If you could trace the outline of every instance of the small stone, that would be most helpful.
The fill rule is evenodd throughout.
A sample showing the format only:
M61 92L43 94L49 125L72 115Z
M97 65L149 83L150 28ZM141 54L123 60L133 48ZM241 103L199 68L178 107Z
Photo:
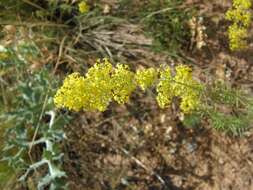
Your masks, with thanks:
M223 159L221 158L220 157L218 161L219 163L219 164L223 165L225 163Z
M160 122L163 123L165 122L166 116L167 115L163 114L160 116Z
M197 148L197 144L195 143L187 143L186 146L187 149L189 153L190 153L194 152Z
M171 148L169 151L170 154L175 154L176 152L176 148Z

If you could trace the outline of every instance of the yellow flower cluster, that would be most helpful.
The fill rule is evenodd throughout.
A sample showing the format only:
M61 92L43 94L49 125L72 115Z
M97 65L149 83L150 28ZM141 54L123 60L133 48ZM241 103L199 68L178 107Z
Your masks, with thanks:
M54 101L57 107L65 107L71 110L78 111L82 109L93 111L91 110L95 110L104 111L109 103L111 98L111 92L110 85L107 83L110 82L110 73L113 67L109 63L105 61L104 65L97 63L91 68L89 70L85 78L80 76L79 73L74 73L68 76L64 81L63 85L57 92L55 96Z
M175 96L181 98L180 109L185 113L189 113L194 110L195 110L199 107L200 103L200 93L201 85L193 79L191 69L187 66L180 65L176 67L176 76L172 77L170 68L168 67L163 70L160 71L160 82L158 83L157 90L158 94L157 99L159 106L162 108L169 106L173 97Z
M161 69L160 72L160 80L158 84L156 89L157 93L158 93L156 98L159 106L162 108L164 108L170 105L171 103L171 101L174 95L173 91L173 87L172 78L173 80L171 73L171 69L168 67L164 68L166 69Z
M83 14L88 12L90 8L86 1L82 1L78 4L79 12Z
M247 29L241 27L236 24L232 24L234 25L229 26L228 32L229 40L230 49L234 51L234 50L238 50L246 48L247 44L245 39L248 37L247 30Z
M79 73L72 73L71 75L67 76L62 87L58 90L54 98L54 102L57 107L62 107L67 108L71 110L78 111L82 108L86 98L84 92L86 87L85 85L85 81L84 77L81 77Z
M150 69L137 70L135 77L135 79L138 85L139 85L142 90L146 90L147 88L151 87L155 80L156 80L157 76L157 70L153 68L148 68Z
M112 75L112 83L113 98L117 103L122 104L126 103L128 100L132 92L135 90L136 86L134 79L134 73L130 71L128 66L126 65L118 64Z
M192 75L192 71L189 67L182 65L180 65L176 67L176 76L174 77L174 81L173 88L174 94L182 99L180 105L181 110L185 113L188 113L196 109L200 106L200 94L201 86L198 82L194 80Z
M101 60L97 60L97 62L94 66L90 68L86 74L85 83L86 88L84 92L83 92L88 98L83 103L83 109L88 110L94 110L105 111L111 100L112 94L112 85L111 76L110 76L113 71L113 68L110 62L106 59L105 58L101 64Z
M236 9L237 8L241 7L245 9L249 9L251 6L252 5L250 0L233 0L233 5Z
M226 14L226 19L233 22L233 24L229 27L228 32L229 39L230 43L230 49L233 50L238 50L246 47L246 40L245 40L248 36L248 28L251 22L251 14L249 9L250 9L252 5L250 0L233 0L233 5L232 9L228 10Z
M104 59L102 63L99 59L93 67L89 69L85 77L81 77L78 73L74 73L68 76L64 81L63 85L57 92L54 98L54 101L57 107L62 107L67 108L75 111L84 110L95 111L93 110L105 111L109 104L113 99L119 103L124 103L128 101L130 95L134 90L136 86L134 82L134 73L132 73L126 65L118 65L114 69L112 65L107 59Z
M180 65L176 67L176 75L173 77L171 73L171 69L167 67L158 70L153 68L146 69L137 71L136 74L130 71L129 67L126 65L118 64L115 68L107 59L103 59L103 61L98 60L96 64L88 70L87 74L83 77L78 73L73 73L66 78L62 86L57 92L54 98L55 105L60 108L61 107L76 111L83 110L93 111L97 110L101 111L105 111L112 100L113 100L120 104L124 104L128 101L130 96L137 86L144 90L153 85L157 80L158 82L156 89L157 91L157 101L160 107L164 108L170 105L173 97L176 96L182 99L180 106L181 110L185 113L189 113L198 108L200 101L199 91L195 89L201 86L199 83L193 80L191 70L189 67Z

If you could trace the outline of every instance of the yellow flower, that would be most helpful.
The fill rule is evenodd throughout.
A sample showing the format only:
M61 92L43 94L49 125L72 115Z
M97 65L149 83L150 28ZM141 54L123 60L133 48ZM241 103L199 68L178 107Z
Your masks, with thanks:
M226 14L226 19L235 22L233 23L237 23L239 25L243 25L241 26L248 27L250 25L251 19L251 13L247 11L239 9L235 9L231 10L228 10Z
M233 24L229 27L228 32L229 41L230 49L233 50L237 50L242 49L246 47L246 39L248 36L248 27L250 26L251 20L251 14L250 9L252 5L250 0L233 0L233 7L229 10L227 11L226 15L226 19L233 22Z
M76 111L83 110L93 111L97 110L101 111L105 111L112 99L121 104L127 102L131 93L135 90L136 86L134 79L134 73L130 71L126 65L118 65L114 69L112 65L107 59L103 59L103 61L97 60L96 64L87 71L85 77L81 77L78 73L74 73L68 76L64 81L63 85L57 92L54 98L55 105L59 108L65 108Z
M123 104L127 102L128 101L131 94L136 88L136 85L134 79L134 73L130 71L128 66L126 65L118 64L112 75L113 95L114 100L120 104Z
M183 113L188 114L195 110L197 110L200 106L200 99L198 95L194 93L193 95L191 92L191 94L182 96L180 104L180 109L181 109Z
M66 77L66 78L64 81L63 85L57 92L54 98L54 102L57 108L62 108L60 107L67 108L70 110L78 111L82 109L83 105L83 103L85 100L86 99L85 94L85 89L86 89L85 85L85 81L84 77L81 77L79 73L73 73Z
M106 59L101 60L97 60L94 66L90 68L84 78L78 73L74 73L66 77L61 88L57 92L54 98L55 105L59 108L65 108L76 111L83 110L94 111L96 110L101 111L105 111L112 100L113 100L120 104L126 103L138 84L143 90L149 87L155 82L158 77L158 71L152 68L140 71L140 70L135 73L131 72L127 65L119 64L115 67ZM193 79L191 69L186 66L180 65L176 67L176 76L172 77L171 70L168 66L159 70L159 81L156 88L157 92L157 101L160 107L164 108L169 106L174 96L181 98L180 108L185 113L189 113L192 111L197 109L200 104L199 90L201 85Z
M175 83L173 85L173 89L176 96L180 96L185 93L186 89L189 89L189 86L187 85L191 85L192 81L193 81L192 76L192 71L190 67L182 65L178 65L180 66L176 66L176 76L174 78Z
M79 12L83 14L88 12L90 7L89 6L86 1L82 1L78 4L79 10Z
M194 110L195 110L199 107L200 103L200 94L202 87L198 82L193 79L192 72L191 68L187 66L181 65L177 66L176 67L176 75L174 78L173 90L175 95L181 98L180 106L181 110L185 113L189 113Z
M247 9L251 8L252 3L251 2L250 0L233 0L233 5L235 8L242 9Z
M229 42L230 40L229 46L230 44L230 49L233 50L244 49L246 46L246 39L248 36L248 32L246 28L239 27L237 24L232 24L234 25L229 26L228 32Z
M99 59L96 64L91 68L89 70L85 77L81 77L79 73L74 73L68 76L64 81L63 85L57 92L54 98L54 101L57 107L67 108L71 110L78 111L82 109L84 110L93 111L97 110L101 111L105 111L111 100L112 94L112 83L110 75L113 69L111 64L105 59L102 63Z
M135 79L137 83L141 88L143 90L145 90L151 86L152 86L152 85L155 81L157 77L157 73L156 69L152 68L148 68L150 69L138 70L137 71L135 77Z
M112 87L111 73L113 72L113 68L111 64L107 59L103 59L102 63L101 60L97 60L96 64L91 68L90 68L85 76L86 86L87 90L84 92L88 98L84 103L84 106L83 106L85 110L94 110L105 111L111 101L112 94L112 90L113 86Z
M158 84L156 89L157 93L158 93L156 98L159 106L162 108L168 107L171 103L171 101L174 95L172 83L172 79L171 70L169 67L164 68L166 69L161 69L160 74L160 80Z

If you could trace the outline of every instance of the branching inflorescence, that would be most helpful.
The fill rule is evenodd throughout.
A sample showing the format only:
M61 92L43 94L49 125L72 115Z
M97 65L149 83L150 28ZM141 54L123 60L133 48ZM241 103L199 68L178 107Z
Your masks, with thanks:
M251 1L249 0L233 0L233 7L229 10L227 11L226 15L226 19L230 21L232 21L233 25L229 26L228 33L230 44L230 49L233 50L237 50L242 49L246 47L246 39L248 36L248 27L250 26L251 20L251 16L250 9L252 5Z
M54 98L54 102L58 108L66 108L70 110L78 111L82 110L93 111L97 110L101 111L105 111L110 103L110 102L115 101L120 104L128 102L130 96L138 86L143 90L156 85L157 97L158 104L162 108L168 107L171 103L172 97L177 97L181 98L180 108L184 113L188 113L199 108L200 104L200 93L201 85L193 79L191 69L187 66L182 65L176 66L176 73L173 77L170 67L159 68L159 69L152 68L137 70L136 73L132 72L127 65L119 64L114 67L107 59L103 59L103 61L99 60L97 62L94 66L90 68L84 77L77 73L70 74L64 81L62 87L57 92Z

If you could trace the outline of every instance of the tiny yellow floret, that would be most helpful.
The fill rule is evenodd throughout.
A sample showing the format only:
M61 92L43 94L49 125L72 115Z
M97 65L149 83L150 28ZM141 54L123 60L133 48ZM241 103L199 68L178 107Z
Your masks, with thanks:
M157 69L152 68L148 68L150 69L137 70L135 77L135 79L137 83L140 87L142 90L146 90L147 88L151 87L157 78L157 74L158 74L156 70Z
M83 14L88 12L90 8L86 1L81 1L78 5L79 8L79 12Z

